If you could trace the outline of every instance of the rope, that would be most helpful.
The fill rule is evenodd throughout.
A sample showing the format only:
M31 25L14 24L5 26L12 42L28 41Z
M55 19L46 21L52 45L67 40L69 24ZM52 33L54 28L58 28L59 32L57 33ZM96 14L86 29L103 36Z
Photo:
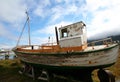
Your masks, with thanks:
M19 43L22 36L24 30L27 22L29 20L27 19L22 30L17 42L17 46L16 44L17 47Z

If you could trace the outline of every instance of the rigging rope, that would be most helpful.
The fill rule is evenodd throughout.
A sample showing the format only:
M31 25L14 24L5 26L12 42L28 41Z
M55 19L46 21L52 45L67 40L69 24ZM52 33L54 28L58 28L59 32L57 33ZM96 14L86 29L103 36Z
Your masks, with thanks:
M27 22L29 20L27 19L22 30L17 42L17 46L16 44L17 47L19 43L22 36L24 30Z

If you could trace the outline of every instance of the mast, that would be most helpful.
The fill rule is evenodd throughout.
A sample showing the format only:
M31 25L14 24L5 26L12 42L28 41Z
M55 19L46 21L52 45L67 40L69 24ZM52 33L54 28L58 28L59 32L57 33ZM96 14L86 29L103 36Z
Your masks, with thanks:
M28 12L26 11L27 16L28 28L28 33L29 41L29 45L31 45L31 41L30 34L30 24Z
M28 31L29 41L29 45L31 45L31 40L30 35L30 31L29 18L27 10L25 13L27 14L27 19L25 23L21 33L18 39L16 47L17 46L18 46L19 43L21 38L26 25L28 22Z

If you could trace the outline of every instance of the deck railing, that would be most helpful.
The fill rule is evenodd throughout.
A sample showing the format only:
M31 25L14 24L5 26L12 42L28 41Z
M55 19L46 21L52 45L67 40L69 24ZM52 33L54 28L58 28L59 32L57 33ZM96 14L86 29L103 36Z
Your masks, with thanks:
M20 49L25 50L37 50L41 51L39 50L44 51L45 49L45 51L49 50L47 51L51 50L50 51L52 50L53 52L61 47L55 43L45 43L47 44L37 45L27 45L21 46L17 46L17 49L22 50ZM93 41L87 44L87 45L92 47L94 50L95 46L96 45L106 45L106 47L108 47L110 43L111 45L113 43L112 38L105 38L105 39ZM66 49L70 50L69 49L70 49L74 48L72 47L70 48L63 48ZM77 46L77 48L78 48L78 47ZM80 50L80 47L79 48Z
M94 50L94 46L97 45L104 45L108 46L108 45L113 43L112 38L106 38L104 39L93 41L89 43L88 42L88 46L92 46Z

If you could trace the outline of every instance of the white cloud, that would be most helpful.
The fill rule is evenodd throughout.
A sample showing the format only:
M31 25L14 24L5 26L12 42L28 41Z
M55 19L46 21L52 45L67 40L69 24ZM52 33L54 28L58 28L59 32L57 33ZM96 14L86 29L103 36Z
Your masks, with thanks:
M8 40L8 41L11 40L16 40L16 36L12 33L10 32L11 30L2 24L0 22L0 35L1 39L5 39L2 41L4 42L4 40Z
M8 38L10 36L7 36L12 34L8 31L10 30L7 30L7 29L4 25L0 23L0 36L3 37L7 37Z
M5 49L12 49L14 46L10 44L0 44L0 49L4 48Z
M16 41L16 36L11 33L9 29L8 31L9 28L5 27L4 25L0 23L0 48L12 48L16 45L13 44L13 41ZM11 41L12 41L12 42L11 43ZM11 44L12 44L12 45L11 46Z
M35 10L33 11L35 15L39 16L43 18L47 16L50 11L48 10L50 9L46 9L48 8L46 7L51 5L50 0L45 0L43 1L39 1L37 5Z
M33 46L34 45L41 45L47 43L48 43L48 37L35 37L37 36L33 37L31 42Z
M23 20L25 17L25 13L24 13L26 9L27 8L25 3L23 2L25 1L17 0L12 1L10 0L0 0L0 46L3 47L7 47L5 48L13 46L15 44L16 44L16 31L18 31L18 28L22 25L20 25L23 21Z
M52 5L52 2L51 2L47 0L44 2L42 2L42 1L38 3L38 4L35 10L34 9L34 14L40 16L42 18L49 17L50 18L50 22L54 22L53 23L56 21L60 20L64 20L65 16L69 15L74 16L70 18L73 18L81 15L78 15L82 13L81 10L82 10L81 7L83 1L77 0L72 0L74 1L68 0L56 0L53 4L55 5Z
M61 3L65 0L55 0L56 3Z
M120 9L119 11L120 5L120 1L110 0L103 0L105 1L99 0L90 0L92 1L87 0L86 9L88 9L88 12L91 13L91 14L93 17L88 26L88 38L98 39L99 38L104 38L108 36L119 34L120 34L120 31L118 30L120 27L119 20L120 22Z
M1 0L0 3L0 21L1 21L14 24L15 23L17 22L15 21L19 22L25 17L24 12L26 8L26 5L21 2L21 0L16 0L12 1L8 0Z
M120 25L119 23L120 19L120 1L110 0L85 0L86 4L79 0L69 1L71 0L59 0L55 2L58 3L62 3L64 4L59 4L52 7L49 10L47 7L45 11L45 9L38 5L38 9L40 7L40 11L39 12L41 16L42 17L46 16L51 15L50 18L51 16L50 22L47 24L55 24L57 20L65 20L64 18L68 19L65 17L68 15L74 16L70 18L73 18L73 20L69 20L72 22L76 21L75 18L82 16L83 16L84 21L87 22L87 29L88 33L86 34L88 34L88 38L95 38L93 39L97 38L106 37L112 35L118 34L119 32L119 31L115 29L119 29ZM51 34L52 36L53 31L50 32L51 28L52 30L53 28L54 27L46 26L46 28L41 30L41 32ZM44 11L50 14L42 14ZM46 6L47 5L43 6L46 7ZM79 20L81 20L80 18ZM103 35L104 33L104 37ZM82 3L84 4L81 4ZM78 4L80 5L77 5ZM98 36L100 37L97 37Z

